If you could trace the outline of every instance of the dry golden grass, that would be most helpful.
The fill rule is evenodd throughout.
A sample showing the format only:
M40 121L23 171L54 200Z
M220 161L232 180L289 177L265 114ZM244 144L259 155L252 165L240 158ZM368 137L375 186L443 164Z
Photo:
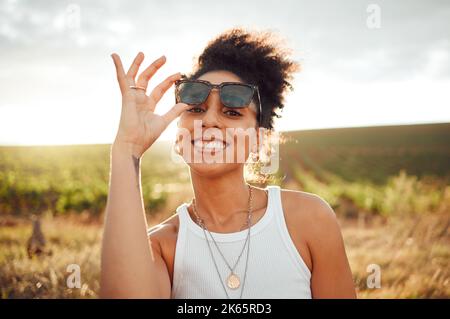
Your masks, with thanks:
M450 298L450 270L448 266L450 259L450 239L448 230L450 219L448 214L439 214L414 217L392 218L388 222L362 227L356 224L343 223L343 233L348 255L355 281L359 298ZM367 279L370 274L366 268L371 264L376 264L380 266L381 272L381 288L368 288Z
M450 294L450 274L448 265L450 260L449 215L445 213L418 217L392 218L386 220L378 219L363 225L356 221L340 219L348 256L354 276L359 298L448 298ZM0 230L0 293L2 298L97 298L99 285L100 250L102 229L101 221L85 223L81 218L68 218L64 217L52 218L43 219L43 230L53 254L49 256L29 258L26 254L26 241L31 233L31 226L28 221L21 219L12 219L8 224L4 219ZM366 282L370 273L366 271L369 264L378 264L381 268L381 288L368 289ZM67 288L66 282L69 274L66 267L71 264L79 264L81 271L81 288Z
M99 288L101 233L101 225L87 225L79 223L60 217L61 218L43 219L43 231L46 237L48 247L52 252L52 256L35 256L29 260L26 251L26 243L31 234L31 225L21 220L16 221L18 225L12 225L0 228L0 292L2 298L86 298L95 297ZM80 265L81 272L81 289L71 289L67 287L66 280L71 273L67 271L67 267L72 264Z

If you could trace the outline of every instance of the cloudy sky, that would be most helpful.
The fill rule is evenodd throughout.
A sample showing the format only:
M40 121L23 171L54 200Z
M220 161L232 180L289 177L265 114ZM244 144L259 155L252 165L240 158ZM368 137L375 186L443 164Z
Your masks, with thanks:
M222 31L234 26L271 30L282 36L293 50L294 58L301 62L303 69L294 82L295 91L288 96L283 116L276 124L279 129L288 130L333 127L442 122L450 122L450 1L378 1L374 0L316 1L283 0L245 1L155 1L16 1L0 0L0 144L44 144L111 143L116 133L120 114L120 95L110 54L117 51L127 67L139 50L145 52L147 64L165 53L168 62L153 79L150 88L172 73L190 71L194 56L199 54L208 41ZM174 104L173 90L169 90L159 105L156 112L164 112ZM169 140L175 136L175 122L160 137Z

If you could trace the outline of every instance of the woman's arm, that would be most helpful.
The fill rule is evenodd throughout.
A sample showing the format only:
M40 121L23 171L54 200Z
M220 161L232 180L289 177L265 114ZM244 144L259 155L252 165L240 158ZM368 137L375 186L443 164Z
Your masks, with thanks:
M311 282L311 286L313 298L356 298L356 294L351 271L345 250L344 243L338 221L334 212L327 202L317 196L317 203L314 210L314 222L311 223L310 234L310 239L308 243L311 253L313 268Z
M101 289L100 296L104 298L170 298L170 281L167 268L160 255L152 252L147 234L147 224L144 211L140 181L140 159L132 155L130 147L126 144L115 143L112 147L111 154L111 171L109 193L107 203L102 255Z
M122 107L119 128L114 142L111 149L111 169L109 191L105 213L105 221L101 260L101 281L100 296L104 298L169 298L171 290L170 281L167 268L159 253L151 248L152 243L147 236L147 226L140 182L140 160L145 151L149 148L173 120L186 110L188 105L181 103L174 105L169 111L162 115L154 113L156 105L167 91L182 74L177 73L170 76L154 88L150 95L145 94L150 79L165 62L165 56L156 60L137 77L138 70L145 56L140 52L134 60L128 71L124 71L120 57L116 54L111 55L116 68L117 78L122 96Z

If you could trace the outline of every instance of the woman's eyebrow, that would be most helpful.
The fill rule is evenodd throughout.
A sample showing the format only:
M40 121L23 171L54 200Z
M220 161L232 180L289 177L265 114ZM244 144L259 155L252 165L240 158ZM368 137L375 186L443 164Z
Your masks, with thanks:
M220 85L224 83L235 84L246 84L245 82L235 81L223 81L219 83L213 83L207 80L198 79L196 79L201 81L208 82L210 84L216 85Z
M245 107L239 108L228 107L224 105L223 104L223 109L230 110L242 113L243 112L249 112L251 111L246 109L249 109L249 107Z

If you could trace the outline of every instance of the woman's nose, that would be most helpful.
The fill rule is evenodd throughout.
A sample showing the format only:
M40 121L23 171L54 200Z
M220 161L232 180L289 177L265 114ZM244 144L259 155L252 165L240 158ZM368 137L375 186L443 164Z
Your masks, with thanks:
M205 114L202 119L202 126L205 127L220 127L221 125L220 117L221 103L219 94L217 89L212 89L208 98L205 102L207 106Z

